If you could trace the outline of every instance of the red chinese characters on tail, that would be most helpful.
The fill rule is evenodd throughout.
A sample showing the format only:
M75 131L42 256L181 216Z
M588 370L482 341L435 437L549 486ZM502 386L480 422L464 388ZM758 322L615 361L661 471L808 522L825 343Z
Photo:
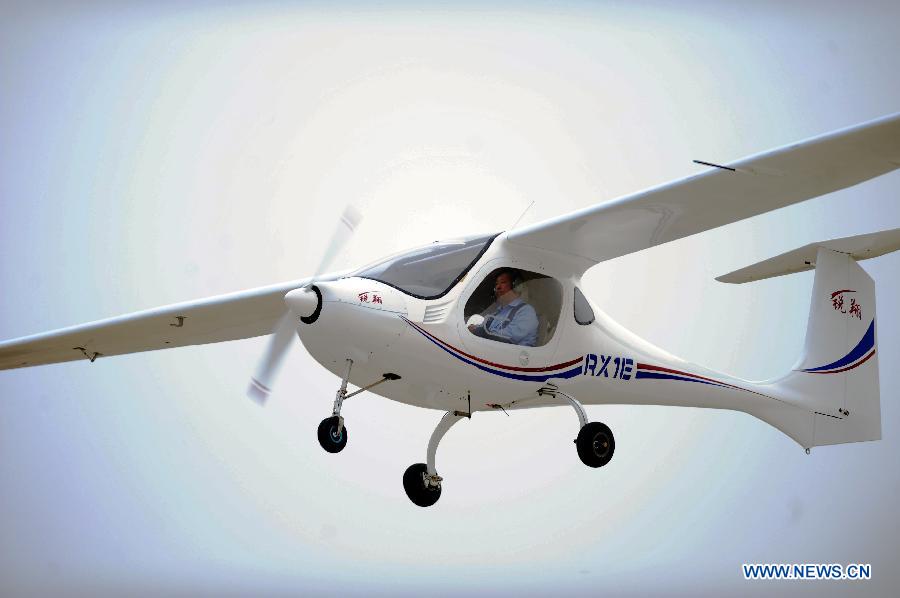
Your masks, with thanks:
M849 301L849 305L845 304L844 294L856 293L856 291L848 289L843 289L831 293L830 297L832 305L835 310L848 315L850 317L855 317L862 320L862 307L855 297L848 297Z

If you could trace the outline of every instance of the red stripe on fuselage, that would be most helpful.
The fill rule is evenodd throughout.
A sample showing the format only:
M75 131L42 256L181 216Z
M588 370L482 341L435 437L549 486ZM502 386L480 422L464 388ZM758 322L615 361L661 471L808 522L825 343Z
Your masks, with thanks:
M638 363L636 368L652 371L659 371L672 374L691 377L706 381L722 386L751 393L756 395L775 400L780 400L775 397L762 393L734 385L710 378L691 373L655 365Z
M664 367L647 364L637 363L637 368L654 371L660 371L668 373L686 376L693 377L718 384L729 386L743 390L746 390L721 381L706 377L691 373Z
M467 353L453 346L430 333L406 318L401 316L406 322L436 342L468 358L489 366L496 367L518 372L546 372L571 366L581 361L584 357L579 357L567 362L558 364L551 366L532 368L505 365L489 361Z

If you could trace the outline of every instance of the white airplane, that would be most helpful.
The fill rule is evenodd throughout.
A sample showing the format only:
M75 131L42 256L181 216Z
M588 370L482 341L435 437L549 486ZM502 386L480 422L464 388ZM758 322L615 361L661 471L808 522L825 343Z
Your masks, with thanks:
M707 163L703 173L533 225L498 234L444 241L396 254L359 269L173 305L0 343L0 370L170 348L272 335L268 351L251 383L250 395L263 401L294 333L320 364L341 378L331 415L320 423L317 436L324 450L336 454L347 444L348 430L342 415L342 402L366 390L396 401L445 412L427 444L426 462L411 465L403 475L404 490L415 505L431 506L440 498L442 482L435 465L437 445L451 426L477 412L571 405L578 417L577 454L589 468L607 465L616 449L613 433L604 423L589 421L584 404L653 404L728 409L749 413L786 434L809 452L810 447L881 439L874 282L856 262L900 249L900 229L812 244L717 278L723 282L742 283L816 268L805 349L794 368L780 378L759 383L742 380L683 361L631 334L590 302L578 288L583 273L596 264L851 186L900 168L900 113L724 165ZM359 219L347 210L323 263L336 253Z

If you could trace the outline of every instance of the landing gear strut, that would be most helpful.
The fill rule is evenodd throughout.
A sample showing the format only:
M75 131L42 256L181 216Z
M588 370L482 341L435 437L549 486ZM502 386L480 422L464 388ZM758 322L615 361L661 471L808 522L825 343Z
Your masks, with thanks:
M403 476L403 484L406 494L413 503L421 507L428 507L434 505L440 497L443 478L437 474L435 466L437 448L442 438L453 425L462 419L470 416L470 414L457 411L450 411L445 414L431 436L427 451L427 463L416 463L407 468Z
M332 416L325 419L319 424L317 434L319 443L326 452L333 453L338 453L346 446L348 439L348 431L341 413L343 401L386 381L391 381L400 379L399 375L391 373L385 373L380 380L359 389L351 393L347 394L347 385L353 363L352 359L346 359L346 367L340 387L336 394L334 403Z
M579 421L579 431L575 441L578 456L585 465L594 468L598 468L608 464L614 454L615 442L611 429L606 425L600 422L588 422L587 416L582 405L573 397L561 391L554 384L550 384L539 389L537 394L541 396L562 397L570 403L578 415Z

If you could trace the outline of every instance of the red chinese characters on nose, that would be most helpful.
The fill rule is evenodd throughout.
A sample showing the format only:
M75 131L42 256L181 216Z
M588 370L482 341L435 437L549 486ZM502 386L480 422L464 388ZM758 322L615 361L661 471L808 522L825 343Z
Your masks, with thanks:
M862 305L853 297L849 297L849 308L845 309L844 293L854 293L856 292L853 290L846 289L833 292L830 297L833 309L842 313L846 314L850 317L855 317L861 320L862 318Z
M363 292L358 294L358 298L360 302L365 303L379 304L383 304L382 298L377 293L373 292Z

